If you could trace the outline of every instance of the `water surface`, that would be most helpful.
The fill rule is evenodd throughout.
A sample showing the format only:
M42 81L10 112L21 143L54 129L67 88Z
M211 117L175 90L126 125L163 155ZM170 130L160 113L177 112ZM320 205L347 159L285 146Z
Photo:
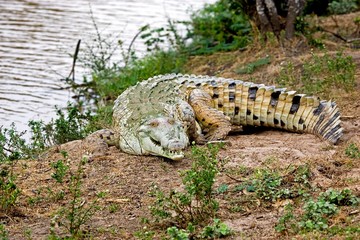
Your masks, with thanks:
M78 39L82 39L82 48L86 44L90 44L95 36L94 20L102 36L106 37L111 35L115 40L118 35L124 42L124 46L128 45L138 31L141 26L149 23L155 26L165 26L168 16L172 19L185 20L189 19L188 9L200 9L205 3L214 2L214 0L131 0L63 0L59 1L47 0L0 0L0 125L8 126L14 121L20 131L26 129L27 122L32 119L41 119L46 122L55 116L54 106L64 107L72 98L73 94L68 90L64 89L65 85L60 79L68 75L71 69L72 59L69 55L73 53ZM138 40L134 47L139 51L145 51L145 47ZM81 69L77 68L77 76L83 73Z

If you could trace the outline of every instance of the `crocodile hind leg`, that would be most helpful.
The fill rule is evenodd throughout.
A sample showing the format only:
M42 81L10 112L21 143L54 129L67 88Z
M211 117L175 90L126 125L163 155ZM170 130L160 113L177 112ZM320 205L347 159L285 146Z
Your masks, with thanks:
M200 125L207 141L214 141L221 140L225 139L228 134L232 129L231 124L229 117L225 116L224 113L212 107L212 100L211 96L207 93L199 89L193 89L189 94L188 102L194 110L196 119Z

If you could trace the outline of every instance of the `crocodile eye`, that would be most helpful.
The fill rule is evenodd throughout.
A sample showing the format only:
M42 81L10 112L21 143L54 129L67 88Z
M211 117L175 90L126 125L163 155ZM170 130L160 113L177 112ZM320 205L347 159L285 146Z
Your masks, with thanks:
M156 127L159 126L159 122L156 120L152 121L148 124L152 127Z
M169 120L168 118L168 123L171 125L175 124L175 120L171 118Z

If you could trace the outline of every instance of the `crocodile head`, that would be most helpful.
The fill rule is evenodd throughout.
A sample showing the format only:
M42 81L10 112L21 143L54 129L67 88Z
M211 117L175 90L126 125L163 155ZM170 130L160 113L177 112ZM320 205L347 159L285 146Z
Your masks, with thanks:
M137 134L133 135L135 141L132 140L133 146L129 147L129 139L124 147L124 143L122 147L128 153L144 155L151 155L160 156L174 160L181 160L184 156L183 150L187 147L189 143L189 139L187 133L186 128L184 128L181 122L169 117L158 117L146 121L138 127ZM124 141L121 142L125 143Z

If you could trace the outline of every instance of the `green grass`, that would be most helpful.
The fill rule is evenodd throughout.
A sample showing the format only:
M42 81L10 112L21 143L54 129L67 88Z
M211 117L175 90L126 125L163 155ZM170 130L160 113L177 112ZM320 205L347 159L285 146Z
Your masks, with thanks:
M276 81L279 86L289 86L294 89L298 89L303 92L312 95L314 94L326 97L330 96L332 91L341 89L346 92L353 91L355 86L355 72L356 66L351 56L346 56L341 51L333 55L325 52L325 54L318 55L313 53L311 58L302 65L301 68L296 68L291 62L283 67Z

